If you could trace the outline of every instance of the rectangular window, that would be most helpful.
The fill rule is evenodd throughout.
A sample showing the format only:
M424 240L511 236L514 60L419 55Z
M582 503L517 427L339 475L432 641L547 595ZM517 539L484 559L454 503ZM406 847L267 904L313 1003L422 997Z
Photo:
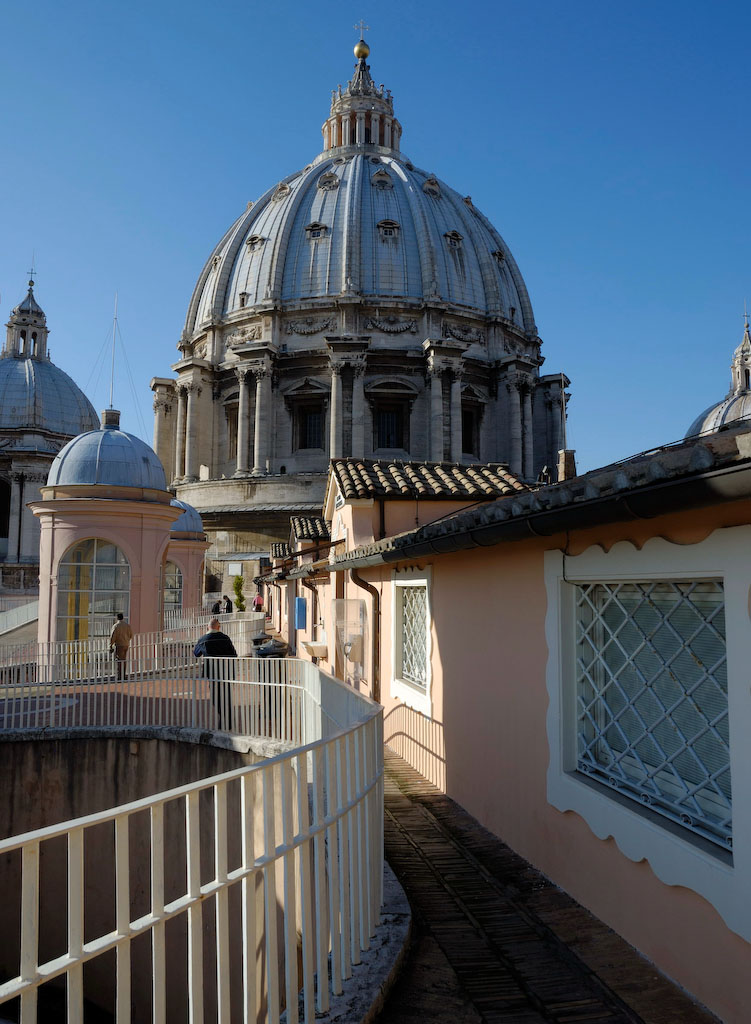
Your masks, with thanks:
M464 406L462 409L462 453L474 456L479 458L479 415L476 408Z
M397 670L399 678L424 690L427 685L427 588L424 584L397 587L397 609L398 635Z
M375 423L375 448L380 449L401 449L405 448L404 427L404 405L400 403L379 403L376 408Z
M324 424L324 416L323 407L321 403L306 405L302 405L298 408L296 418L297 448L304 449L321 449L325 446L323 442Z
M656 580L641 582L593 582L575 584L575 632L577 748L577 770L726 849L731 845L732 823L724 589L720 580Z

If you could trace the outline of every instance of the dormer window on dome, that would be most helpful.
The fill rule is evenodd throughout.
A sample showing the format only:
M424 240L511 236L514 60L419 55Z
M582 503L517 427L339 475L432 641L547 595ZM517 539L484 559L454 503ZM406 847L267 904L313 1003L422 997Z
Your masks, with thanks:
M325 237L328 232L328 226L320 222L315 221L307 225L305 229L308 240L317 240Z
M423 185L423 192L435 198L441 198L441 189L438 180L432 175L426 179Z
M317 185L318 189L325 191L335 191L339 186L339 179L335 173L330 171L323 174L319 179Z
M492 252L493 259L494 258L498 264L502 266L505 262L506 258L504 253L500 250L496 250Z
M400 226L398 222L386 219L379 222L377 226L381 240L386 241L394 239L398 237Z
M247 238L245 243L249 252L253 252L257 250L262 246L266 239L260 235L254 234Z
M457 249L460 248L464 237L458 232L453 230L444 234L449 247Z
M279 183L270 199L274 202L282 201L289 196L291 191L290 186L285 183Z
M385 190L393 188L393 181L391 175L384 168L379 168L371 177L371 185L376 188Z

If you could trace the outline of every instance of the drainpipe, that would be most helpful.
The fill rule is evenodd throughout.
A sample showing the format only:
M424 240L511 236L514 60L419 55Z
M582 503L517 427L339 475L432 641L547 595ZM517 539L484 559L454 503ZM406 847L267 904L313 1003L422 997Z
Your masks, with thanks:
M380 670L380 595L377 589L359 576L355 569L350 569L350 578L355 585L369 592L373 600L372 658L373 674L372 699L377 703L381 703Z

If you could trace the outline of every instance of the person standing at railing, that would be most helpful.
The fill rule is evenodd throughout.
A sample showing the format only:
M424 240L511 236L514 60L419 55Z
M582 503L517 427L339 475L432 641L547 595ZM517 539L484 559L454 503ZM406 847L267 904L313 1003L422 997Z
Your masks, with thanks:
M233 604L231 600L227 595L223 595L223 610L225 614L230 614L233 610Z
M219 729L232 730L231 692L228 685L234 677L234 673L226 662L216 659L237 658L237 653L231 638L221 631L220 622L217 618L212 618L209 624L209 631L200 638L194 648L194 656L204 657L203 676L210 680L212 700L216 708L219 722Z
M124 619L123 613L117 613L117 618L112 627L109 640L110 650L114 652L117 664L117 677L120 681L125 678L125 667L129 646L133 636L133 631L128 621Z

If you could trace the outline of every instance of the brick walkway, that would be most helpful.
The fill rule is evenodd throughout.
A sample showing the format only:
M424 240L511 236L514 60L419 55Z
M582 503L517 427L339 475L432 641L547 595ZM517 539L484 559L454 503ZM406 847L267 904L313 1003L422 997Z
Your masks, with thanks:
M405 965L378 1019L379 1024L495 1024L716 1024L716 1019L691 1001L615 933L551 883L393 753L386 749L385 854L408 896L414 915L413 941Z

